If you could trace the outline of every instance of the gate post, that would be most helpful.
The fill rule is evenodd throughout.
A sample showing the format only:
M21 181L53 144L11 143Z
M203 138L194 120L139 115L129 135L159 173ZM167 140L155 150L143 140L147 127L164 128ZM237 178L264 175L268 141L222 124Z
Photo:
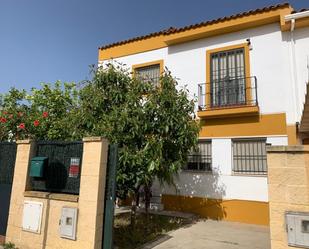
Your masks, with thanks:
M17 144L17 148L15 165L13 181L11 195L9 214L6 238L6 241L13 241L17 244L21 242L21 239L19 235L19 231L21 226L17 212L17 210L22 210L23 206L24 192L28 189L29 185L28 178L29 161L35 152L35 142L31 140L20 140L16 142Z
M106 168L108 157L108 141L100 137L90 137L82 139L84 143L83 160L83 165L81 175L79 202L79 219L78 230L86 230L89 232L83 232L83 235L86 236L87 241L92 240L94 244L89 248L100 249L102 244L103 221L104 209L105 188L106 176Z

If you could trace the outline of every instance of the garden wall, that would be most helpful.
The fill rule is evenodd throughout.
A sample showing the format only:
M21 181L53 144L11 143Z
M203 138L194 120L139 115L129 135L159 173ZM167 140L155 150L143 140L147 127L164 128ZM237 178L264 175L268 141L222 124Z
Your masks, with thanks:
M103 224L104 202L106 169L108 153L108 142L104 139L98 137L83 139L82 170L80 176L80 184L79 195L73 194L44 192L40 191L31 191L31 187L29 175L30 160L35 155L36 147L35 143L28 140L18 142L15 170L12 190L6 241L14 242L18 248L25 249L72 249L97 249L101 248ZM63 208L77 208L77 222L76 235L75 239L64 238L60 236L60 227L59 222L63 213ZM43 206L38 231L29 231L33 224L29 225L29 229L24 225L29 223L25 222L25 218L23 214L25 211L25 201L28 202L38 203ZM73 220L67 220L69 226Z
M273 146L268 149L267 162L268 160L268 180L269 196L270 218L271 244L271 249L282 249L293 248L288 245L288 237L293 240L297 237L301 239L305 237L304 233L301 232L301 224L287 224L286 216L290 213L296 214L296 217L301 214L309 215L309 146ZM296 236L292 235L295 230ZM295 229L289 225L295 226Z

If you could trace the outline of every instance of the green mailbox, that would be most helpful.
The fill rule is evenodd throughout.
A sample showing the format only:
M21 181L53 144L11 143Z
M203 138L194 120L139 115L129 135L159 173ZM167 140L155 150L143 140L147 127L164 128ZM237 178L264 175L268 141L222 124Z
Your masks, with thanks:
M46 157L34 157L31 159L30 172L30 177L40 177L40 178L44 177L44 170L48 162L48 158Z

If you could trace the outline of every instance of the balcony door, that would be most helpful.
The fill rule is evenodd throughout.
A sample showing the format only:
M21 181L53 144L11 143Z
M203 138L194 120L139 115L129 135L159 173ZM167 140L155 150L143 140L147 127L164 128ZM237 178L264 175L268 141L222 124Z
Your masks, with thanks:
M224 107L241 105L246 104L246 89L245 66L245 52L243 47L238 49L218 52L210 54L210 80L211 78L210 87L211 107Z

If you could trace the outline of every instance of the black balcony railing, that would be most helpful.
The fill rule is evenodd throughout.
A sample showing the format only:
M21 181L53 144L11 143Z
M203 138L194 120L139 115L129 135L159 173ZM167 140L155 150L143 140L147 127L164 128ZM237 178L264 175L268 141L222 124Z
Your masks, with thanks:
M198 84L198 102L199 110L213 109L220 108L226 108L240 106L254 106L258 105L257 92L257 80L255 76L250 77L226 78L225 79L215 80L209 83Z

